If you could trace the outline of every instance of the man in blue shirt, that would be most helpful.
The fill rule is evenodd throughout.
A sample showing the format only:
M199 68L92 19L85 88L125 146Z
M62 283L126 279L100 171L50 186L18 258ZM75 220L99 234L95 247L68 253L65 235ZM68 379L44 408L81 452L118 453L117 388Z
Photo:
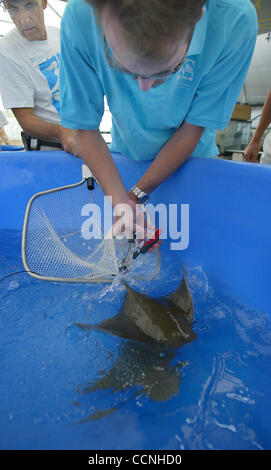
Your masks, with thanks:
M257 19L255 10L249 0L152 0L70 0L63 16L61 28L61 50L62 58L60 70L61 122L63 126L77 130L78 151L99 181L105 193L111 196L114 207L121 203L135 204L145 193L149 194L184 163L190 156L211 157L216 156L215 131L226 127L246 76L254 48L257 32ZM136 160L153 160L148 169L128 195L108 149L99 132L99 127L104 111L104 95L107 99L112 116L112 149Z

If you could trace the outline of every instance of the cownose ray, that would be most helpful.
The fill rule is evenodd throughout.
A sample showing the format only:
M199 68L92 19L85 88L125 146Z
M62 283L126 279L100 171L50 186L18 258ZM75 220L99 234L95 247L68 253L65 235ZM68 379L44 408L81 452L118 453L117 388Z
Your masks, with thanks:
M96 324L92 324L76 323L77 326L84 330L94 330L104 332L130 340L148 343L157 343L162 344L168 347L178 348L189 342L193 341L196 337L196 333L192 330L192 325L194 317L194 309L192 297L189 288L183 267L183 278L180 284L176 290L167 296L159 298L151 297L143 293L137 291L123 281L127 291L124 302L119 312L113 317Z
M126 284L126 296L119 313L112 318L93 325L76 323L76 325L86 331L95 330L108 333L122 337L133 341L127 341L118 345L118 355L104 375L100 373L96 380L79 387L78 391L80 395L90 394L100 390L109 390L113 393L129 389L134 390L132 398L146 395L155 402L164 402L179 394L179 390L181 379L181 372L188 363L181 361L180 352L177 348L195 339L196 335L192 329L194 314L193 302L188 286L184 271L183 279L178 288L168 296L160 298L153 298L138 292ZM121 403L116 403L116 398L112 399L110 394L108 398L109 404L103 403L103 408L95 411L81 421L98 420L122 407L127 401L118 396Z

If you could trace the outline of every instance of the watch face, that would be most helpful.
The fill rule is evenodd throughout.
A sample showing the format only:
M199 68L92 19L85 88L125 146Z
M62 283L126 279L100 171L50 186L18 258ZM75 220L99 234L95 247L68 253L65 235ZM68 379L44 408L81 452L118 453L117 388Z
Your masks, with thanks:
M149 199L149 195L147 194L146 194L140 198L139 199L141 204L142 204L146 203Z

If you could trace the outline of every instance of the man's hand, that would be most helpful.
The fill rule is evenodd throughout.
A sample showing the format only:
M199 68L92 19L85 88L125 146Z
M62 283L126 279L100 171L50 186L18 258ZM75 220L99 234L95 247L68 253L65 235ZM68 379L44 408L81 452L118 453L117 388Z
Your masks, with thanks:
M136 238L141 241L145 238L145 230L144 225L142 222L143 215L139 209L141 206L129 197L127 197L122 203L118 203L114 208L113 213L114 217L113 222L113 236L116 238L120 236L124 237L128 239L132 239L135 232L136 234Z
M148 217L147 219L144 209L135 196L131 197L129 192L129 197L123 203L119 204L114 207L114 220L112 229L114 238L121 236L129 239L133 239L133 234L136 233L136 238L138 242L148 241L154 237L156 228L152 223ZM153 250L161 245L162 241L158 240L148 251L152 252Z
M268 127L271 122L271 89L266 98L259 123L258 124L256 130L252 139L244 153L244 158L249 162L257 162L258 155L260 151L260 143L265 131Z
M156 228L153 224L152 225L148 219L147 221L146 212L142 212L143 214L143 219L141 215L141 224L145 224L145 227L148 226L150 230L149 231L145 230L144 237L144 238L148 237L149 238L153 238L149 235L151 235L150 231L151 229L152 233L155 233ZM138 207L140 207L140 203L138 199L135 195L131 189L128 193L128 194L132 201L134 201ZM157 240L157 242L147 251L151 252L156 248L157 248L162 244L162 240Z
M66 128L62 126L60 128L60 141L62 146L65 151L79 157L79 152L77 148L75 137L76 130Z
M251 162L258 162L258 157L260 150L260 144L259 142L251 141L247 147L244 152L244 157L246 161Z

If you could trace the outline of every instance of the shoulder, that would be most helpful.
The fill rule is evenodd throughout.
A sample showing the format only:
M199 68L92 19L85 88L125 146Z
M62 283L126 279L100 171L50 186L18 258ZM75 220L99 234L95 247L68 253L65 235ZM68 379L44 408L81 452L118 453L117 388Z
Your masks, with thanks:
M248 22L248 26L253 26L257 25L257 17L256 10L250 0L207 0L207 6L210 17L213 21L217 20L217 23L222 24L226 27L232 27L237 25L240 20L245 20Z
M88 3L84 0L69 0L64 12L62 19L61 26L65 26L69 25L70 27L74 27L77 31L77 33L85 33L95 26L97 21L95 13L93 7Z
M12 30L7 33L4 37L0 39L0 52L4 55L8 55L12 53L12 52L16 52L17 48L20 43L20 35L16 28L13 28Z
M93 13L94 9L90 3L89 4L87 0L69 0L66 6L64 11L63 16L70 12L72 12L72 14L76 16L80 16L83 14L87 14L91 11Z
M229 41L233 45L235 42L240 44L242 41L252 39L256 37L258 30L258 25L256 9L255 8L250 0L207 0L206 5L208 12L208 22L213 31L215 31L218 37L225 41Z
M226 16L234 15L234 17L238 16L242 16L244 15L249 18L253 19L257 18L256 10L251 1L252 0L207 0L206 4L208 9L212 12L218 13L223 11Z
M69 45L76 46L79 50L84 51L85 56L89 58L101 48L101 27L92 6L84 0L69 0L64 12L61 23L61 40Z
M16 27L8 33L0 40L0 58L1 66L3 70L10 70L11 66L13 71L22 65L22 57L24 57L24 47L22 38Z

